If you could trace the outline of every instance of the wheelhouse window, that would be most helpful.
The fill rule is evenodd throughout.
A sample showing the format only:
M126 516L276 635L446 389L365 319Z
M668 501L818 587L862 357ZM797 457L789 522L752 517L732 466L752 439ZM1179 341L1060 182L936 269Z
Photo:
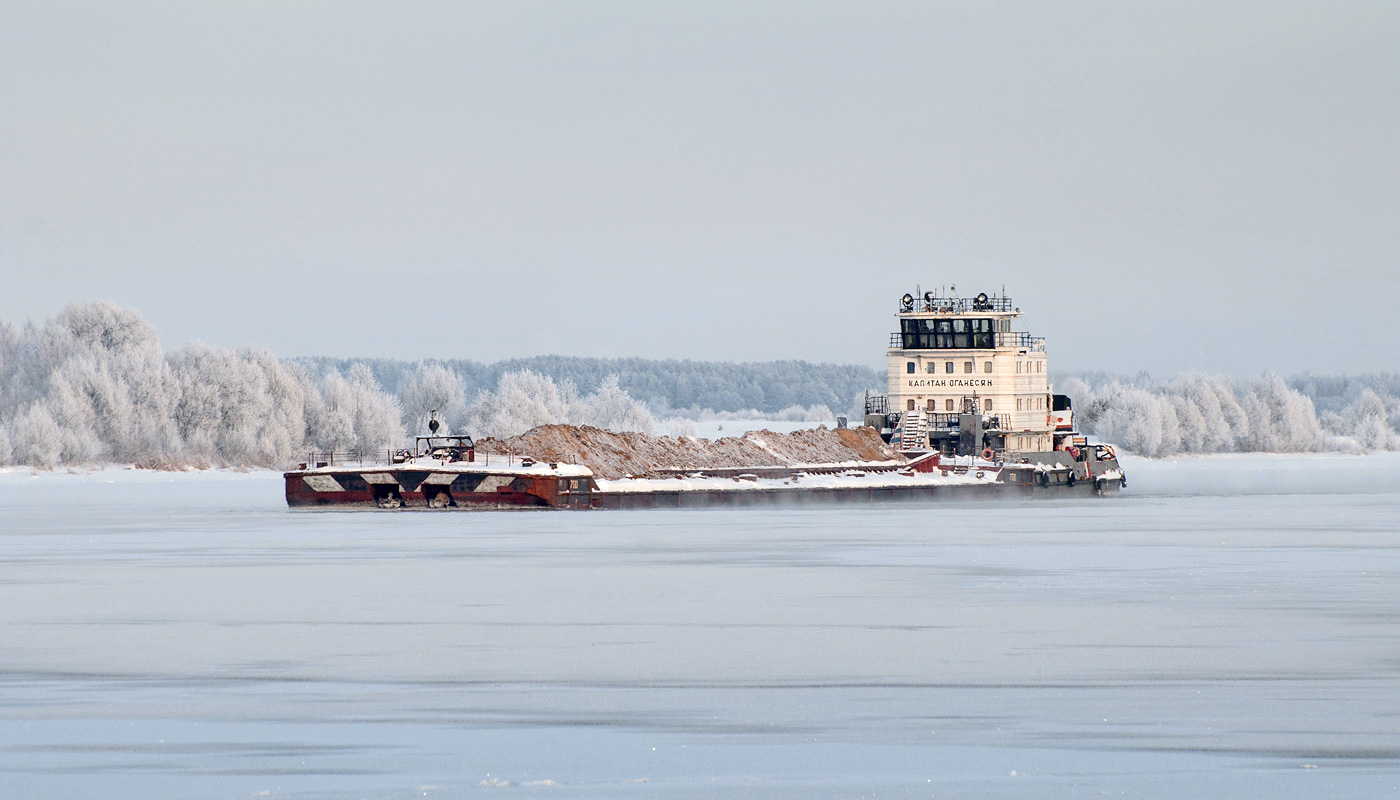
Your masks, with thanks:
M927 373L932 374L936 372L937 363L931 361L927 363L926 368Z
M953 374L955 371L954 362L948 361L945 366L946 366L945 371L948 374Z
M914 374L916 371L916 363L911 361L912 362L907 362L906 372L909 374Z
M992 349L995 345L995 319L984 319L955 318L951 319L901 319L901 330L903 349Z
M973 373L973 362L969 361L964 363L964 374L969 374Z

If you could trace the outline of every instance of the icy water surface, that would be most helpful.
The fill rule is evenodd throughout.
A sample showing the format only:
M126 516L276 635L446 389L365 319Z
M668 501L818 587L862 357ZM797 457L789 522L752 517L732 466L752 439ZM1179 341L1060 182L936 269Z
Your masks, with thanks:
M0 475L0 797L140 798L1147 797L1397 797L1400 775L1400 458L1227 457L1129 464L1130 491L1119 498L966 505L912 504L788 509L505 513L288 511L277 474Z

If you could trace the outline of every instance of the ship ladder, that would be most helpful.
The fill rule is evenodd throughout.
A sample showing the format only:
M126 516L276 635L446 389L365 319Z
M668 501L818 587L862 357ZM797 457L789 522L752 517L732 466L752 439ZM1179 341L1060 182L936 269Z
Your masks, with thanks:
M928 448L927 431L927 416L923 413L910 413L905 415L901 429L900 444L900 449L905 451L924 450Z

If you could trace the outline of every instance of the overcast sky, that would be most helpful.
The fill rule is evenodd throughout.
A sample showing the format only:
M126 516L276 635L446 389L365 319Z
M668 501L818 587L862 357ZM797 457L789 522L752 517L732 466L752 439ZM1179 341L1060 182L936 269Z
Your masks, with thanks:
M74 300L109 299L142 311L172 348L188 341L265 347L280 355L499 358L547 353L736 360L791 358L881 365L900 293L956 283L961 293L1007 289L1026 314L1024 328L1047 337L1053 370L1329 373L1400 369L1400 4L1390 3L843 3L261 3L0 4L0 318L42 320Z

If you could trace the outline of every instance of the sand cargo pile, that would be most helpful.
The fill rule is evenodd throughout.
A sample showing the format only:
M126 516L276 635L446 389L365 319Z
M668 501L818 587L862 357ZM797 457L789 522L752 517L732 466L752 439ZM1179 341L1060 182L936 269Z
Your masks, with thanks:
M748 432L742 436L710 440L693 437L656 437L638 433L620 433L586 426L546 425L509 439L486 439L476 442L476 454L526 455L538 460L578 464L589 468L595 477L610 480L632 477L655 477L659 471L759 467L788 467L802 464L904 461L900 454L872 428L838 429L817 428L785 434L764 430Z

